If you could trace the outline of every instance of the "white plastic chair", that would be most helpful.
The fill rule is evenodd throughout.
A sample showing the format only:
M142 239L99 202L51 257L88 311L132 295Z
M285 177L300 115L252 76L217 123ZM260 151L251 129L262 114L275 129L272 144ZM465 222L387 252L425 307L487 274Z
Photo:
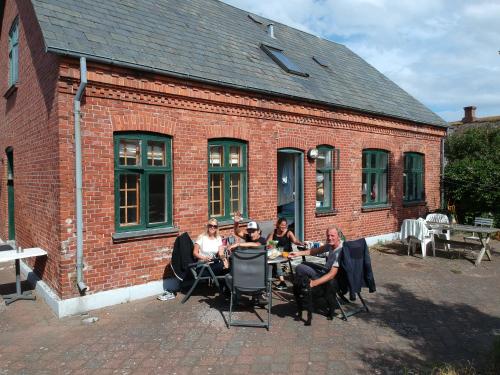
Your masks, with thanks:
M434 232L426 227L426 223L424 219L407 219L403 221L400 234L403 243L407 243L408 247L408 256L411 250L413 254L413 250L414 246L420 244L422 253L422 257L425 258L427 245L431 243L434 257L435 254Z
M438 213L431 213L426 216L426 221L432 223L440 223L449 224L449 219L447 215ZM450 240L450 230L441 228L442 229L433 229L434 235L438 237L438 238L445 239L448 241ZM444 246L445 250L449 251L450 247L449 243L445 243Z

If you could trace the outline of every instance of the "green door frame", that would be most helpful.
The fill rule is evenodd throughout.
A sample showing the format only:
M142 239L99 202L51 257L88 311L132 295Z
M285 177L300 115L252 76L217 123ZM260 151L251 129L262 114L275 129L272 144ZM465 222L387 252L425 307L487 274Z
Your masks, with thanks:
M8 240L15 240L15 235L14 198L14 169L13 150L11 146L6 149L7 159L7 180L8 202Z
M295 191L295 198L294 202L295 210L295 234L298 239L302 241L304 240L304 153L299 150L287 148L283 149L278 149L278 153L285 153L294 155L295 159L294 177L296 190Z

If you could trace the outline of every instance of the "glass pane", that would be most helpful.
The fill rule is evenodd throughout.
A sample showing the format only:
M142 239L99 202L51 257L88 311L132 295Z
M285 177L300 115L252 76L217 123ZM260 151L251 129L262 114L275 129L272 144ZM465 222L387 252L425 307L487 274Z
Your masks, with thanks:
M230 149L230 154L229 159L230 166L240 167L242 166L241 159L241 147L239 146L231 146Z
M316 207L330 207L331 187L331 180L330 173L316 173Z
M378 153L377 156L377 168L382 169L386 169L387 167L387 153Z
M120 140L119 149L119 165L128 166L140 165L140 140Z
M381 203L386 203L387 201L387 173L383 173L380 177L381 178L380 185L379 197L378 202Z
M326 168L331 168L332 162L332 150L320 149L319 152L318 157L316 161L318 170L319 169Z
M367 203L367 188L368 190L367 183L367 173L362 173L362 204Z
M373 202L378 201L379 192L378 191L377 181L377 177L376 173L371 173L370 176L370 201L372 201Z
M209 146L209 160L210 166L215 167L219 167L223 166L223 147L221 146Z
M418 171L422 171L423 169L423 157L421 155L417 155L416 158L415 162L416 164L416 168Z
M120 180L120 226L136 225L139 224L140 196L140 175L136 174L121 174L119 178Z
M210 174L210 181L209 194L210 200L209 204L210 210L210 216L224 216L224 207L223 202L224 198L223 193L223 174Z
M166 166L166 149L165 151L166 146L164 142L154 141L148 141L147 160L149 166Z
M362 168L367 168L368 164L368 154L365 152L363 152L362 157Z
M241 191L242 187L241 176L240 174L230 174L230 192L231 214L232 214L238 211L241 212L243 211L242 202L242 196Z
M377 154L373 153L372 153L368 155L369 159L368 164L370 169L371 168L376 168L376 164Z
M150 174L149 177L149 220L148 218L150 224L155 223L162 223L166 222L166 174Z
M410 200L411 201L415 199L415 187L414 174L412 173L408 173L408 200Z

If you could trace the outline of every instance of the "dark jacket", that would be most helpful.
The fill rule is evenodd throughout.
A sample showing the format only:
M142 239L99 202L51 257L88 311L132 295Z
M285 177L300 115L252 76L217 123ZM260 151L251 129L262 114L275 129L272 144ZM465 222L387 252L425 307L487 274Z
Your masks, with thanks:
M340 266L341 274L339 278L339 284L341 292L345 294L348 290L350 295L350 300L356 300L356 293L360 293L362 287L368 287L370 293L375 292L376 288L371 263L368 247L364 238L357 240L344 242L339 264Z
M184 233L177 237L174 244L171 261L171 267L174 274L180 281L183 281L187 274L189 264L196 263L193 255L193 251L194 245L188 233L184 231Z

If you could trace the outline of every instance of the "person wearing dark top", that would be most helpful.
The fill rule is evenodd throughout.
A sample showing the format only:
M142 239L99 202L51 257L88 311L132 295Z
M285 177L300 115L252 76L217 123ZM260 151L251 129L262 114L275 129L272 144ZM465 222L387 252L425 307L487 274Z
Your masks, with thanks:
M246 247L250 248L255 247L264 246L267 244L267 240L261 236L261 231L258 225L255 221L250 221L247 225L246 229L240 228L238 226L238 221L235 220L235 234L243 240L243 242L233 244L229 248L231 251L238 247Z
M275 230L268 235L267 241L272 240L277 242L277 247L283 249L283 251L290 252L292 251L292 244L303 245L288 228L288 224L286 218L282 218L284 217L278 219ZM276 288L279 290L286 290L287 288L283 275L283 271L280 266L275 264L273 268L280 281Z
M339 267L339 259L342 249L343 244L340 238L339 231L336 227L329 227L326 232L326 244L320 247L302 251L293 252L289 254L289 257L294 258L294 257L320 254L328 251L327 261L324 266L309 262L305 262L297 266L296 271L296 275L299 277L306 277L310 279L309 283L310 289L333 280L337 275Z

